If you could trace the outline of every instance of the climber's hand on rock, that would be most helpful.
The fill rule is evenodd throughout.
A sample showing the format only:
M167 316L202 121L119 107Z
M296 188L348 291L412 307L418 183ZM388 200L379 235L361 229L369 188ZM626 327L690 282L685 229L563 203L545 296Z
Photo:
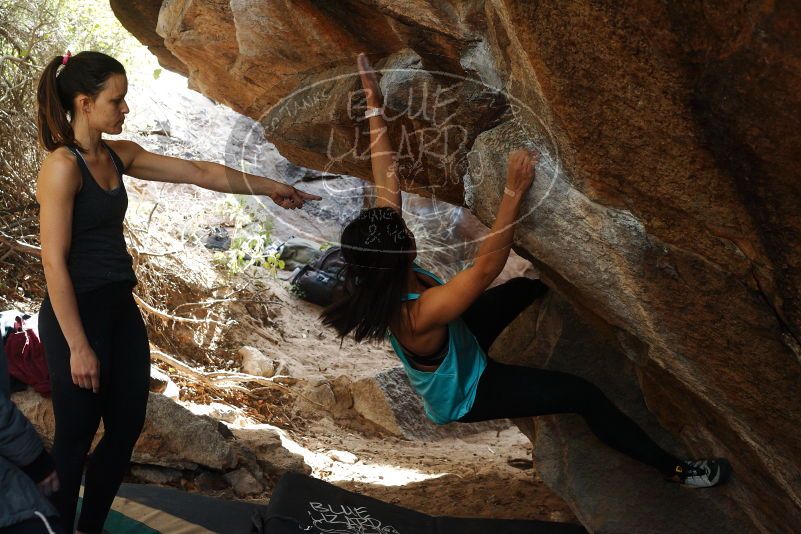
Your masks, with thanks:
M535 151L524 149L520 149L511 152L508 159L506 187L513 192L517 196L525 194L531 186L533 182L535 174L535 169L539 156Z

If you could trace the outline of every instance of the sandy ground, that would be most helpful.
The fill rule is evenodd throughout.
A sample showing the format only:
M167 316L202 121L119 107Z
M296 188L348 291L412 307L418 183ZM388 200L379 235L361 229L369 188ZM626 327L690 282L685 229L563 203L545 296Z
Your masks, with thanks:
M490 431L463 438L450 438L432 442L415 442L388 436L368 438L343 431L327 420L312 426L315 435L299 437L299 441L308 447L349 451L359 460L357 464L339 463L332 468L316 469L315 475L348 489L432 515L572 521L574 517L562 500L551 492L537 477L531 461L531 445L515 426L499 432ZM366 469L361 465L378 466L375 470ZM413 480L424 475L432 477L420 480Z

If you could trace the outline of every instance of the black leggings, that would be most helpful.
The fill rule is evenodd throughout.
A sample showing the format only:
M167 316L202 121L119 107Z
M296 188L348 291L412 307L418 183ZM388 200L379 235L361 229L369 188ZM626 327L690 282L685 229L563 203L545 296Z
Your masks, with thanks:
M564 372L502 364L490 359L480 379L473 407L459 422L474 422L494 419L525 417L564 413L576 413L582 415L592 432L605 444L664 473L671 473L679 461L660 447L633 421L618 409L596 386L584 379ZM513 319L537 298L545 294L546 288L540 281L523 278L516 278L484 292L462 316L484 350L488 352L490 345Z
M101 532L112 502L127 470L132 451L143 426L149 390L150 363L148 338L143 320L132 296L130 282L108 284L95 290L77 295L80 318L90 344L100 362L100 390L98 394L74 384L71 377L69 348L56 319L49 297L43 302L39 318L39 328L50 371L56 428L52 452L60 482L60 490L51 499L60 515L61 526L68 532L73 532L78 494L85 462L87 464L83 505L77 529L88 533ZM87 456L102 417L105 433L87 462Z

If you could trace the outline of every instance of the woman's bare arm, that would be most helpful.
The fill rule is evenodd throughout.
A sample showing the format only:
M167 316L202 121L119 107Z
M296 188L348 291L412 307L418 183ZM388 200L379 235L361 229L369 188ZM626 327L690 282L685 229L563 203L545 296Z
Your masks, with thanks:
M384 117L380 114L368 118L369 122L371 142L371 161L373 176L376 188L376 207L392 207L401 212L402 208L401 189L396 167L396 154L391 142L387 126ZM384 101L376 75L365 54L360 52L357 60L363 88L366 94L368 108L383 108Z
M81 182L79 170L71 156L58 151L48 156L41 168L38 176L36 196L40 206L40 225L41 255L49 296L56 318L69 347L73 380L79 386L99 392L99 364L90 346L80 318L73 284L67 268L67 259L71 244L71 231L74 199Z
M473 266L459 273L447 283L425 291L419 300L416 322L417 333L423 333L433 328L444 325L458 317L482 294L503 269L512 246L515 227L521 206L526 193L532 184L537 155L525 150L518 150L510 154L508 162L506 188L510 194L503 194L492 229L482 243L476 255Z
M121 140L107 142L120 155L126 167L126 174L140 179L174 183L187 183L218 192L269 196L279 206L289 209L301 207L306 200L321 200L320 196L307 193L281 182L235 170L215 162L193 161L156 154L146 150L135 142Z

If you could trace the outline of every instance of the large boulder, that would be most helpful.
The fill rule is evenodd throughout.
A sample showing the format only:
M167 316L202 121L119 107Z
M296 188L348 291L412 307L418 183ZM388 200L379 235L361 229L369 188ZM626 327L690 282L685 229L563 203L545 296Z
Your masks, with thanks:
M270 474L278 475L288 471L299 472L310 475L311 469L305 462L301 455L291 452L283 447L280 435L275 429L271 428L256 427L254 428L233 428L232 432L240 442L251 450L262 469Z
M715 511L695 517L711 531L726 531L739 517L727 500L733 498L749 519L735 530L790 531L801 522L801 399L797 392L801 377L801 137L797 136L800 106L801 4L736 0L719 4L648 0L633 3L500 0L414 2L359 1L291 3L247 0L143 0L131 5L142 14L122 21L145 41L156 31L168 53L154 48L167 68L173 56L182 63L193 87L260 121L266 135L294 164L370 179L370 168L354 59L358 51L367 51L377 68L393 68L382 76L393 138L400 144L404 189L469 207L483 223L490 225L503 188L506 154L523 143L541 151L540 175L527 199L516 235L516 248L612 348L632 361L629 375L648 409L689 455L730 457L736 473L729 487L649 503L664 516L689 500L708 505ZM631 482L642 491L633 492L620 485L585 485L559 453L565 436L549 419L537 423L537 464L588 525L598 530L638 530L637 514L616 504L651 491L650 481ZM571 359L571 369L592 369L598 364L596 354L588 350ZM596 480L616 475L617 463L594 465ZM685 522L675 520L654 527L662 532L685 531ZM631 392L614 382L607 393L618 402Z
M160 2L144 1L113 2L111 6L115 15L131 32L135 34L142 44L146 45L152 53L158 57L161 64L173 71L188 75L188 71L186 65L174 56L164 44L163 39L155 32L161 5Z
M734 485L699 494L663 480L662 474L602 445L579 415L560 415L536 418L535 431L528 421L519 421L521 428L532 440L534 461L541 479L566 500L583 524L592 532L678 532L704 534L709 532L712 524L717 532L749 532L748 519L733 499ZM612 397L616 406L640 425L661 447L679 457L691 457L689 449L668 433L649 410L638 383L639 369L614 336L592 324L592 318L585 317L559 294L551 292L539 303L530 307L514 321L494 343L490 353L493 358L506 363L532 365L571 373L586 378Z
M237 462L235 453L229 440L221 433L219 423L207 416L197 416L167 397L152 392L149 397L145 424L132 456L132 462L181 469L193 469L199 466L220 470L233 467ZM51 443L55 432L55 424L52 401L28 389L13 395L14 402L29 419L46 442ZM102 422L93 444L95 444L103 437L103 427Z
M235 453L230 442L220 430L221 423L207 416L197 416L170 399L161 395L151 394L149 398L145 426L135 448L132 458L133 462L169 466L185 464L190 468L194 464L220 470L230 469L236 465L237 461Z
M173 400L157 393L150 393L145 424L133 453L132 460L135 475L140 474L143 480L158 481L172 480L184 473L187 477L195 472L198 476L208 472L225 472L246 470L263 478L263 471L275 476L287 471L309 472L301 457L285 449L277 433L268 429L236 429L233 433L221 423L207 416L196 415ZM47 443L52 444L55 428L52 401L39 395L32 390L28 389L14 394L12 398L15 403L31 422ZM103 436L102 422L93 444L98 442ZM245 479L240 473L232 476L231 480L240 481Z
M455 436L464 436L492 429L501 430L510 426L510 421L504 420L468 424L462 423L452 423L445 425L437 425L430 421L425 414L421 400L412 388L405 373L401 367L395 367L361 379L352 384L351 391L353 402L353 410L391 434L411 440L430 441Z

